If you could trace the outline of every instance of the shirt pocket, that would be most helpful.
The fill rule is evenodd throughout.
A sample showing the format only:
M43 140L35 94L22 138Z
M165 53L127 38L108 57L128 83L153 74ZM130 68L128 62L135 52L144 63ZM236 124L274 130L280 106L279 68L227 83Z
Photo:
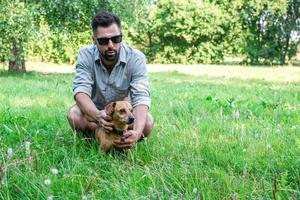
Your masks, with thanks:
M111 92L112 92L113 99L118 100L122 100L126 97L128 97L129 92L129 88L125 89L121 89L119 88L113 87Z
M122 91L128 90L130 86L130 80L126 77L127 78L122 78L118 80L115 81L115 84L112 85L116 88L115 89Z

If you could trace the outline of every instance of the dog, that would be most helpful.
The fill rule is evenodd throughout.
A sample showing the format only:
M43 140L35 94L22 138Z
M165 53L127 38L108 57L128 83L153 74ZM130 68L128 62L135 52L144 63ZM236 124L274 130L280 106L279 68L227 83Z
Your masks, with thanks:
M135 118L134 117L132 113L132 108L131 104L127 101L116 101L107 105L105 108L107 115L111 116L113 125L113 130L109 132L105 132L104 128L99 126L96 130L95 133L95 137L97 141L100 145L101 150L105 151L103 152L107 152L110 150L114 148L114 140L119 139L121 138L128 129L128 126L133 123Z

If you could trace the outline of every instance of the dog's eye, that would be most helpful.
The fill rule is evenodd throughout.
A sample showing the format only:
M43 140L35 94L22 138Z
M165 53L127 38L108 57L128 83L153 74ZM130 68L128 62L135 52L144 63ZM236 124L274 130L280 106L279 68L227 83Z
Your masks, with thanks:
M127 112L126 111L125 109L122 109L118 112L123 113Z

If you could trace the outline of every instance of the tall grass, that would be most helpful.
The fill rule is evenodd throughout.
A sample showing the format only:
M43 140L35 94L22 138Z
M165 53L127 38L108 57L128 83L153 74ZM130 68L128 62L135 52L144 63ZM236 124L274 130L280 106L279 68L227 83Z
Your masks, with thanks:
M144 199L300 199L300 83L281 83L252 80L247 81L235 79L187 76L174 72L150 74L152 101L151 112L155 119L155 128L152 134L147 140L140 143L127 154L104 154L99 152L95 141L88 142L73 133L66 120L67 109L74 104L71 88L73 75L43 74L31 73L22 75L0 72L0 180L0 199ZM56 174L53 168L59 170Z

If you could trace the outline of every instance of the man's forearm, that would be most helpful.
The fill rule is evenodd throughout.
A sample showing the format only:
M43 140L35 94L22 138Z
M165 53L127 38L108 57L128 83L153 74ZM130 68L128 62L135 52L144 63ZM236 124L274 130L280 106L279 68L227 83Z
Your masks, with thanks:
M77 106L78 106L83 113L87 115L95 121L97 121L96 118L97 114L99 110L97 109L95 105L91 99L87 94L83 93L77 93L75 97Z
M133 129L142 135L143 133L144 128L146 123L148 108L146 105L139 105L135 107L133 112L135 117L135 120Z

